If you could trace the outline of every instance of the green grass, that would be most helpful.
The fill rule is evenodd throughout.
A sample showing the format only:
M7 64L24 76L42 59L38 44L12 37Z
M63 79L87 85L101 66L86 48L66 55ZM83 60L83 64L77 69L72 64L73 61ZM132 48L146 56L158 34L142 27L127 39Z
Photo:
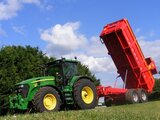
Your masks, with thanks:
M2 117L0 117L0 120L160 120L160 101L152 101L154 102L150 102L141 104L129 105L125 105L109 107L98 107L94 109L90 110L68 111L66 111L47 113L27 114L15 115L10 115Z

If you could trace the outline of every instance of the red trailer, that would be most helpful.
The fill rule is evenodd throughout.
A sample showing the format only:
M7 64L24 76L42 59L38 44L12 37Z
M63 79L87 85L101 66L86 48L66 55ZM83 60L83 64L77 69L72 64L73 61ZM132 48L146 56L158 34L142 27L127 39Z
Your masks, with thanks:
M117 73L119 74L122 79L124 83L124 88L115 88L99 86L97 88L99 98L100 97L105 97L105 102L108 107L112 103L120 104L126 101L129 103L132 103L145 102L149 99L147 99L147 94L152 92L152 90L154 86L154 81L153 74L157 74L157 70L154 61L150 58L145 58L140 47L132 30L129 24L127 19L123 19L107 25L106 25L102 31L100 35L101 40L105 45L108 50L108 53L111 57L117 69Z

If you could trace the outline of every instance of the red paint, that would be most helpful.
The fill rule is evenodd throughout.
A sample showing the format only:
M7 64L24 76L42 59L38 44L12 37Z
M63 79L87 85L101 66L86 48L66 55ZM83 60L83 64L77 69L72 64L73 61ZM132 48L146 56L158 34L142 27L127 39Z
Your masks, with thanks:
M148 93L151 93L154 86L154 81L153 74L156 74L157 72L156 66L154 62L151 58L145 58L140 47L132 30L129 24L127 19L123 19L116 22L114 22L105 26L100 35L100 37L108 50L109 53L108 53L111 57L117 69L117 73L120 74L121 77L125 84L125 80L127 81L126 82L125 89L114 88L108 87L98 86L97 88L98 94L100 97L110 95L117 95L124 94L127 90L128 89L136 89L141 88L145 89ZM126 70L127 72L127 76L126 74ZM127 78L125 79L125 75L126 77Z

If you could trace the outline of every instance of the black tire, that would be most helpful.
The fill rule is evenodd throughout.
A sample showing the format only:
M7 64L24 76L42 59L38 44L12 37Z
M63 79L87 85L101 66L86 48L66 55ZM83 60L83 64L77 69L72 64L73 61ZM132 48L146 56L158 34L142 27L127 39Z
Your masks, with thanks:
M56 90L54 88L50 87L43 87L39 89L37 93L36 93L34 97L33 102L34 107L37 112L46 112L44 111L49 112L54 111L58 111L60 110L61 102L60 96ZM53 104L47 105L47 103L51 102L49 103L54 102L56 103ZM46 100L48 96L48 101L46 101Z
M128 89L128 91L126 93L125 98L126 96L126 101L128 104L132 104L139 103L139 99L138 92L134 89Z
M98 103L98 101L96 89L95 85L90 80L86 79L80 79L82 80L78 80L74 85L74 100L77 107L81 109L92 109L96 107ZM83 94L84 92L84 96Z
M110 97L104 97L104 103L107 107L111 107L112 103L112 98Z
M148 97L147 92L143 89L138 89L137 91L139 96L140 102L141 103L147 102L148 101Z

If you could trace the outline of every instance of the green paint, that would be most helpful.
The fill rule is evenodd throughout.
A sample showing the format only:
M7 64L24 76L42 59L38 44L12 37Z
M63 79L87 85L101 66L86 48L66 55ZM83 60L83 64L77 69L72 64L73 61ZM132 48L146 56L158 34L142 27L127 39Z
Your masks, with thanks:
M53 62L47 64L48 69L45 71L47 76L34 78L29 79L16 84L16 87L19 87L19 90L23 89L26 90L27 93L25 97L23 96L19 93L12 95L9 96L10 109L15 109L24 110L28 109L28 107L29 103L33 101L34 96L41 87L45 87L48 86L53 87L60 90L58 90L64 97L65 95L69 97L63 99L67 101L65 102L68 104L74 104L73 95L73 86L75 82L82 78L86 78L90 79L90 78L83 76L77 76L78 73L77 68L77 64L78 62L73 60L69 60L61 59L62 60L57 60Z

